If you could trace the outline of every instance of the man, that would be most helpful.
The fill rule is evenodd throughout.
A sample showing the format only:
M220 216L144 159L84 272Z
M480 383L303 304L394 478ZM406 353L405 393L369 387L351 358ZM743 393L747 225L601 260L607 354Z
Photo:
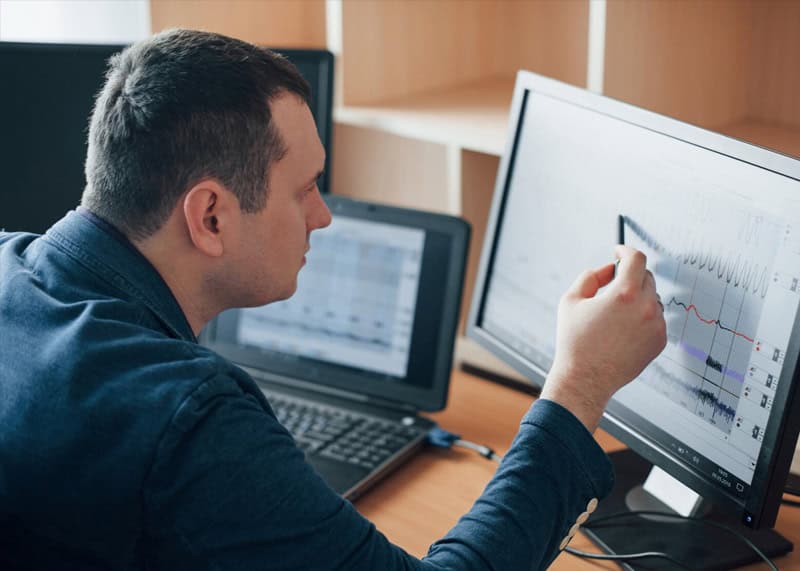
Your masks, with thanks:
M259 305L292 296L312 232L329 224L331 218L315 184L325 159L307 103L308 88L291 64L264 49L214 34L174 29L138 43L114 59L91 119L83 204L43 235L0 234L0 526L0 567L43 569L537 569L546 567L574 533L574 524L611 488L610 463L590 435L612 393L636 376L665 345L665 324L644 255L619 246L617 278L612 264L582 274L560 302L556 360L541 397L522 421L519 434L491 483L470 512L420 562L390 543L313 472L249 375L195 342L197 333L224 308Z

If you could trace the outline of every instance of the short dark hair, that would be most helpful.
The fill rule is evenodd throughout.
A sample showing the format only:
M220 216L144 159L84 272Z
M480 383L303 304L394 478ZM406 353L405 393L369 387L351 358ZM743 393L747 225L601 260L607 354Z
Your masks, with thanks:
M285 145L271 119L269 101L283 92L294 93L308 104L310 96L308 83L287 59L267 49L214 33L177 29L163 32L134 44L110 59L105 84L97 96L90 124L85 170L87 182L82 198L83 205L117 227L132 239L146 238L159 229L168 218L180 196L193 185L205 178L216 178L236 195L244 212L256 212L266 205L268 168L286 152Z

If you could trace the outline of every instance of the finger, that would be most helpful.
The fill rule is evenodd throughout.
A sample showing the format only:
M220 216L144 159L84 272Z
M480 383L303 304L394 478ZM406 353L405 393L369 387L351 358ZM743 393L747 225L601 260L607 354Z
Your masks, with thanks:
M636 250L629 246L622 244L618 244L614 246L614 255L618 260L633 254Z
M621 245L616 245L614 251L619 260L616 275L621 281L641 287L645 276L647 258L643 253L627 246Z
M653 274L650 270L646 270L643 282L642 287L644 291L651 291L656 292L656 284L655 279Z
M661 297L657 292L655 279L651 271L647 270L645 273L645 277L643 287L643 291L644 295L648 298L655 298L657 303L659 306L662 313L664 312L664 306L662 302Z
M658 298L657 289L655 279L653 275L649 270L645 270L642 287L642 292L646 298Z
M599 289L609 284L614 277L615 264L610 263L594 270L588 270L584 272L574 281L568 292L580 298L589 298L594 296Z
M616 269L616 265L612 263L609 263L605 265L595 269L594 272L597 279L598 287L591 295L596 294L599 289L609 284L614 278Z

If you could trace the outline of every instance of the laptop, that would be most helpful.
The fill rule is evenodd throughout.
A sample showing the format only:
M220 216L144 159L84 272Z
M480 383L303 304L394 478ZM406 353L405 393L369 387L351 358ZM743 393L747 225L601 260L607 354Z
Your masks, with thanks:
M249 372L266 395L281 422L288 428L312 465L334 490L352 501L420 449L434 423L418 413L442 410L446 406L470 229L466 221L453 216L382 205L327 194L326 201L334 217L330 227L312 233L306 265L299 274L297 291L291 299L255 308L229 310L219 315L205 330L200 341Z

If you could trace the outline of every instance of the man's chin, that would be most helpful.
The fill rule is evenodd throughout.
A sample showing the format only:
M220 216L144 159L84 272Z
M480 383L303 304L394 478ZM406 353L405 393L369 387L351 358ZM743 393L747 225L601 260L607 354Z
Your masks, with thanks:
M284 294L282 294L267 302L268 303L269 303L288 300L290 298L296 293L297 288L296 284L292 289Z
M296 280L291 286L277 292L273 291L266 293L258 294L240 298L231 308L248 308L259 307L276 302L287 300L293 296L297 289Z
M290 298L297 292L297 280L294 280L290 286L276 292L275 291L271 292L269 297L265 296L256 306L262 306L270 303L288 300Z

